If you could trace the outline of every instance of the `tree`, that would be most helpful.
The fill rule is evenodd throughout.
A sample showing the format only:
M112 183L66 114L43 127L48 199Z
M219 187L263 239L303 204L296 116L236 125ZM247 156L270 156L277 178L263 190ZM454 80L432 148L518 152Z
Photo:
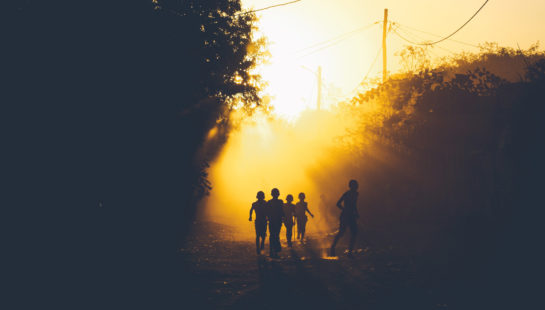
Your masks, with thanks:
M15 210L24 211L17 229L33 240L21 238L17 244L34 244L33 252L50 253L51 261L33 261L27 272L33 283L44 288L44 298L53 296L47 288L64 291L64 301L93 300L97 306L111 299L149 308L162 308L160 302L170 304L175 299L163 298L165 293L183 291L178 280L183 278L176 260L176 250L191 220L194 209L193 191L203 171L195 157L206 133L218 120L225 123L230 110L239 105L250 110L259 105L259 77L250 71L259 61L263 42L254 39L252 32L255 16L251 14L235 15L241 11L240 1L147 1L42 1L22 0L10 3L4 44L3 73L9 76L3 114L9 118L5 123L13 133L6 148L10 168L4 175L12 181L6 190L16 194L9 201ZM40 283L39 279L56 279L56 283ZM68 286L60 283L79 283Z
M428 47L424 47L416 46L409 45L404 47L404 49L394 54L401 57L401 63L403 67L404 72L411 74L422 71L429 68L431 64L429 55L428 50L427 52Z

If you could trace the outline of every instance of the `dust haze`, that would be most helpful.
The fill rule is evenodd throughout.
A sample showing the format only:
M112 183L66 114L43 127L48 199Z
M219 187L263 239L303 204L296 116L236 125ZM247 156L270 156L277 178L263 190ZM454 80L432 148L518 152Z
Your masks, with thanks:
M326 216L335 208L335 203L347 186L348 178L355 177L347 174L345 178L332 183L332 187L325 189L319 186L313 176L328 172L322 170L338 161L336 154L347 149L346 134L356 121L353 117L335 108L334 110L305 110L294 122L262 113L255 114L251 119L244 120L237 129L233 130L221 152L211 164L209 175L213 188L207 198L203 201L201 217L211 221L235 226L242 236L253 237L253 224L248 221L249 210L257 192L265 191L266 199L270 199L270 190L275 187L279 189L283 200L289 193L296 197L301 192L305 192L309 208L317 216L309 221L308 233L329 232L335 229L337 219Z

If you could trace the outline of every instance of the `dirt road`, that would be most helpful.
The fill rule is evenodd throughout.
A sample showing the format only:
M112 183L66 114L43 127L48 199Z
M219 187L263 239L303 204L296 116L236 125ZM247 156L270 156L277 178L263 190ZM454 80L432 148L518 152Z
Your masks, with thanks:
M305 243L296 242L293 248L286 247L286 241L282 240L283 249L279 259L272 259L265 255L255 255L255 244L251 239L241 240L232 233L228 227L210 223L199 223L200 229L191 235L181 253L190 274L193 301L204 308L225 309L419 309L443 309L449 307L447 298L421 283L412 264L406 258L396 257L395 248L359 247L352 258L342 253L346 248L346 243L339 243L337 252L339 256L333 259L325 255L327 246L331 240L331 236L320 234L309 235ZM264 246L268 250L268 240Z

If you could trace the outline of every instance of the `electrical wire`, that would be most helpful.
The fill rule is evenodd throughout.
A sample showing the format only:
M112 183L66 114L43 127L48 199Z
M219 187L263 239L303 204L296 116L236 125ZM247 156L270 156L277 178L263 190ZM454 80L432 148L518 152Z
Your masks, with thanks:
M369 29L379 23L377 22L366 26L346 33L331 39L323 41L302 49L293 54L297 54L305 51L309 49L316 48L296 58L300 58L308 56L330 47L340 43L345 40L351 37L357 33L361 31Z
M345 39L345 37L350 36L356 33L361 31L366 30L379 23L378 21L376 22L365 26L345 33L329 39L319 42L301 49L295 52L295 53L299 53L319 46L334 41L341 39Z
M292 1L269 6L253 10L242 12L237 13L232 15L221 16L215 17L211 17L211 19L228 19L240 16L251 14L258 12L267 10L278 7L285 6L297 3L297 2L301 2L303 0L296 0ZM175 10L169 9L167 9L167 11L173 14L183 17L188 16L185 14L183 14ZM158 5L157 4L156 9L162 9L162 7Z
M399 27L395 28L395 31L402 31L404 36L408 37L410 40L415 41L422 41L425 39L421 37L402 28L398 26Z
M234 17L242 15L250 14L266 10L278 7L290 5L299 2L303 0L294 0L296 1L292 1L278 4L269 6L262 8L245 12L241 12L233 15Z
M382 50L382 46L380 46L373 61L372 62L366 74L362 80L357 84L357 86L348 93L347 97L349 97L353 96L359 87L366 81L375 65L379 57Z
M399 33L397 29L395 29L393 30L394 34L395 34L400 38L410 44L415 45L423 45L421 44L420 44L414 41L407 38Z
M297 57L297 59L298 59L311 55L328 48L332 46L336 45L340 43L346 39L348 38L344 38L344 39L336 41L321 47L304 54Z
M413 44L414 41L406 38L406 35L409 35L413 37L413 38L417 37L413 34L409 33L405 30L402 31L404 31L404 35L402 35L398 32L403 29L399 28L398 28L393 30L396 35L407 42ZM446 48L436 44L437 45L435 45L431 47L436 47L445 51L451 54L455 55L456 53Z
M379 57L382 50L382 46L379 48L376 55L365 76L358 86L365 82L370 74L372 69L373 69Z
M349 94L349 96L352 96L363 83L367 80L379 57L381 53L383 46L381 45L377 51L376 55L369 68L365 76L364 77L358 84ZM388 27L387 33L389 33L394 30L393 29L392 27Z
M391 22L395 25L399 27L397 28L400 29L406 28L409 30L411 30L437 37L443 37L440 35L421 30L416 28L401 24L397 22ZM479 46L475 44L470 43L450 38L450 41L469 46L476 48L479 48Z
M463 24L457 29L453 32L447 36L435 41L431 42L411 42L411 44L418 45L434 45L438 43L442 42L448 39L453 36L466 26L469 22L473 20L489 1L490 0L486 0L476 12ZM402 38L405 40L409 42L406 38Z

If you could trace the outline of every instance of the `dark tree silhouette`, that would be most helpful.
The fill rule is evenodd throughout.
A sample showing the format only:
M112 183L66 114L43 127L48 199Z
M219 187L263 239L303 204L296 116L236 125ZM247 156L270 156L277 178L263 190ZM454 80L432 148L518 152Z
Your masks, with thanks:
M237 105L250 110L258 106L259 77L252 74L250 69L259 61L263 43L252 38L253 14L235 15L241 10L240 1L44 1L22 0L6 3L2 66L6 80L2 112L10 133L6 146L9 201L16 212L18 234L13 243L20 248L26 248L27 268L17 276L21 281L34 283L40 292L34 300L42 300L44 306L50 301L72 308L82 305L94 308L107 303L113 307L166 308L184 289L176 251L193 216L195 189L203 184L203 163L195 158L207 132L219 119L221 124L227 123L228 112ZM29 253L49 253L40 257Z
M539 271L543 257L540 244L544 199L542 188L545 169L545 148L543 143L545 103L545 54L532 48L525 52L508 49L499 49L459 60L454 59L454 64L412 74L394 76L376 88L358 95L345 109L352 115L360 114L360 128L350 133L353 145L343 161L342 154L332 167L320 167L326 173L314 177L324 191L331 187L331 181L351 175L361 181L360 192L365 245L393 244L414 261L420 277L427 283L452 294L449 298L458 302L461 308L493 307L502 309L529 306L537 302L535 292L542 275ZM504 78L493 73L503 71L503 66L519 72L519 78L513 78L513 72ZM367 104L381 106L376 115L360 111ZM360 155L356 161L353 154Z

